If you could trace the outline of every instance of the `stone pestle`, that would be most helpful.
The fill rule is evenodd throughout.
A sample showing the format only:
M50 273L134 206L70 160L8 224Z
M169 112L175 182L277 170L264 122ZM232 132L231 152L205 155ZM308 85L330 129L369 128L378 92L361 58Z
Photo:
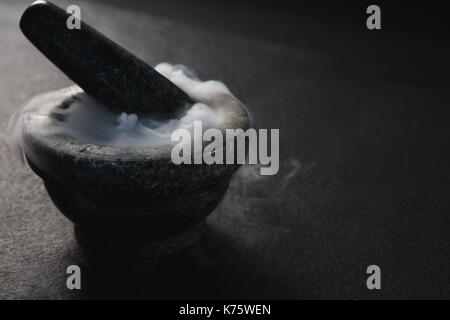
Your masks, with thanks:
M189 104L193 103L189 96L167 79L147 64L81 20L81 29L69 29L66 24L70 14L61 8L49 2L38 0L29 6L22 16L20 23L21 30L34 46L38 49L55 65L88 94L96 99L117 114L121 112L143 114L152 114L159 118L171 118L178 117L184 113Z

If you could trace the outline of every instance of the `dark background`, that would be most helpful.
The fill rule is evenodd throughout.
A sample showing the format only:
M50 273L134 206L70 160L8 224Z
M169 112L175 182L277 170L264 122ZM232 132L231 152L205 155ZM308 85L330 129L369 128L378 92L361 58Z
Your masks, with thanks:
M88 262L73 238L72 225L55 208L48 198L40 180L14 158L4 144L0 144L0 298L24 298L305 298L450 298L450 288L449 145L450 124L448 12L443 2L378 1L382 14L382 30L368 31L365 25L367 1L272 1L104 1L54 1L62 6L80 4L83 19L152 65L162 61L185 64L195 69L202 79L222 79L249 108L261 128L280 128L280 173L274 177L256 178L252 168L244 167L236 175L224 200L207 221L207 231L200 243L163 261L155 272L128 270L118 260L99 265ZM19 32L18 21L29 1L1 0L0 5L0 125L4 128L13 112L28 99L39 93L68 86L71 82L34 49ZM65 285L66 269L71 263L82 266L82 291L68 291ZM367 291L365 269L372 264L380 265L382 273L382 290Z

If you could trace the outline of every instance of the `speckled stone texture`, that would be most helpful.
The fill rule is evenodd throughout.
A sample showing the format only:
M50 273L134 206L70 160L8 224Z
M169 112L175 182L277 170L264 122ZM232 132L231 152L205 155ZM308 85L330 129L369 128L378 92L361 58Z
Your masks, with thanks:
M25 36L50 60L72 80L80 86L85 92L94 97L109 108L117 112L136 113L150 113L161 118L176 117L182 115L192 100L181 90L147 64L81 20L81 29L70 29L65 25L70 14L50 2L39 1L27 8L20 21L20 27Z
M120 148L95 145L61 135L43 135L39 130L33 130L33 121L26 121L23 128L24 138L24 153L31 167L47 184L47 188L57 204L75 223L85 227L107 228L110 223L121 228L129 222L149 232L166 232L170 229L176 230L189 222L196 222L205 217L204 208L211 210L211 203L215 207L226 189L232 174L238 167L237 165L174 164L171 159L172 145L154 147ZM57 91L50 98L56 101L54 108L73 100L72 95L67 97L64 91ZM230 127L233 123L244 130L249 126L245 110L240 110L243 117L229 122Z
M226 191L232 174L239 167L235 165L176 165L171 162L171 145L154 148L120 148L96 146L62 136L43 136L41 132L31 130L26 120L23 130L25 157L31 169L43 179L47 191L58 209L76 225L77 238L90 256L110 256L125 260L133 260L132 265L138 259L150 258L154 260L194 243L200 233L194 231L219 203ZM181 114L190 101L187 95L146 64L83 22L80 30L69 30L64 26L69 15L64 10L49 2L37 1L25 10L20 22L21 29L30 41L82 88L116 112L152 113L156 116L169 118ZM223 112L226 128L240 128L246 130L249 125L248 115L243 106L230 100ZM67 96L59 91L53 94L56 103L53 108L69 108L76 97L78 90Z

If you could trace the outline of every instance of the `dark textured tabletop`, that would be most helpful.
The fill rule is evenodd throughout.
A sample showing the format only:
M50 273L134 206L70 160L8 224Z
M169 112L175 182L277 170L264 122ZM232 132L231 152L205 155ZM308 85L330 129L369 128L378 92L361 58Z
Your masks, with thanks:
M448 150L450 131L450 97L447 80L409 76L407 67L389 68L353 60L344 54L339 58L331 52L280 41L229 32L131 7L126 8L103 2L81 2L82 18L152 65L164 61L189 65L204 79L221 79L251 111L259 128L280 128L280 172L272 178L255 175L257 168L245 166L237 173L223 201L208 219L206 233L197 245L163 260L154 272L130 271L121 267L120 261L100 266L89 263L75 241L71 223L59 213L48 197L40 179L16 160L4 143L0 144L0 298L48 298L52 299L111 298L450 298L450 154ZM18 28L19 17L29 2L6 0L0 3L0 127L5 128L9 118L17 108L36 94L70 85L70 81L49 62L27 41ZM366 267L373 264L380 265L382 273L382 290L369 291L366 287ZM66 267L73 264L80 265L82 272L82 289L71 291L66 288Z

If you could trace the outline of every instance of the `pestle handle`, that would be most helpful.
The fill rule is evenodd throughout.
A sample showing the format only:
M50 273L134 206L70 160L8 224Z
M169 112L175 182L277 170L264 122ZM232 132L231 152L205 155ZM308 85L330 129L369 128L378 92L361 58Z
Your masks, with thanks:
M21 30L34 46L38 49L55 65L86 92L114 112L139 113L151 113L161 118L179 117L186 109L188 104L193 102L188 95L147 64L81 20L81 29L70 30L66 25L67 20L70 15L63 9L49 2L39 0L30 5L23 14L20 23Z

